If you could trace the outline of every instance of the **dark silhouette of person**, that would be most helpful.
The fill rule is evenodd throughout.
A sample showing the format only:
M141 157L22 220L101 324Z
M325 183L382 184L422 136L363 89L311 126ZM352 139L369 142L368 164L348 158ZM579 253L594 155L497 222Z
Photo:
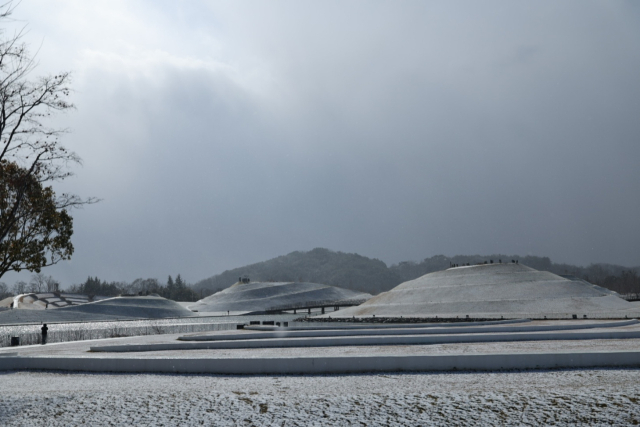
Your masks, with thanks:
M41 327L42 341L42 345L46 344L48 329L47 324L43 324L42 329Z

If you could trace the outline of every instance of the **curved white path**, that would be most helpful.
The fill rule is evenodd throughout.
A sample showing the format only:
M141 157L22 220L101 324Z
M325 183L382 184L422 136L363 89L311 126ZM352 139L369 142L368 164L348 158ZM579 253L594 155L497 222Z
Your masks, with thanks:
M590 331L566 331L472 334L442 335L422 335L334 337L258 339L219 341L169 343L140 345L127 345L93 346L89 348L93 352L137 352L179 350L194 350L276 348L321 347L366 346L430 345L437 344L498 342L527 341L570 340L640 339L640 330L628 330L610 331L605 329Z
M544 325L508 326L463 326L443 328L434 327L424 328L406 328L402 327L381 329L372 327L354 330L347 329L304 330L290 330L284 328L271 332L243 333L219 335L215 334L197 335L189 335L177 338L182 341L217 341L284 338L364 336L399 335L426 335L449 334L488 333L498 332L502 333L509 332L530 332L572 330L619 327L634 325L640 323L637 319L625 321L601 323L554 324Z

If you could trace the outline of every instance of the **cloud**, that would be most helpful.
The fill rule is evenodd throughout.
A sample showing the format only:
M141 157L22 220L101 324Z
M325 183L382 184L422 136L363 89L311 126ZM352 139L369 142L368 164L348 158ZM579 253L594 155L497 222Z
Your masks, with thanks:
M629 4L566 2L560 4L447 2L359 2L269 3L237 2L171 3L144 1L123 2L32 1L17 9L31 25L30 38L46 37L40 55L44 69L75 69L77 114L59 119L75 130L66 142L84 158L86 164L64 188L104 198L104 203L76 212L76 254L73 261L50 271L71 282L91 274L110 280L181 273L192 282L223 270L289 252L321 246L378 257L389 262L422 258L440 253L533 253L580 264L599 261L637 265L640 205L632 195L640 185L640 174L633 163L640 153L637 119L640 85L634 73L640 64L637 11Z

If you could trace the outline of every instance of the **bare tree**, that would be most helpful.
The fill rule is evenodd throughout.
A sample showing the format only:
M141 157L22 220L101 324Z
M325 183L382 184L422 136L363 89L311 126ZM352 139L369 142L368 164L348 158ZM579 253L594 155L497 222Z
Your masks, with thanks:
M10 296L11 296L11 294L8 287L5 282L0 282L0 300L4 299Z
M26 282L21 280L22 281L19 281L15 282L12 288L12 292L16 295L18 295L23 294L27 292L27 284Z
M24 262L20 257L31 256L33 251L15 251L8 253L11 243L0 248L0 258L4 259L8 270L19 271L24 268L37 272L41 267L53 264L62 259L68 259L73 251L68 239L72 233L71 218L66 214L66 209L96 202L94 198L83 199L75 195L63 193L57 196L45 183L63 180L73 174L68 168L74 164L80 164L81 159L62 145L59 139L67 130L47 126L48 120L53 114L65 112L74 108L70 100L70 76L68 72L34 78L29 77L37 64L23 39L25 28L7 36L0 27L0 164L4 180L12 180L6 191L0 193L0 244L19 240L26 235L39 236L43 230L41 226L46 219L37 211L43 206L64 215L56 220L66 222L60 230L68 234L66 247L63 255L46 260L45 255L52 250L46 243L50 241L51 227L45 228L44 244L37 249L41 255ZM38 193L34 187L34 182L42 187L43 191L47 190L46 203L34 204L35 208L25 209L29 196ZM14 6L12 1L0 5L0 21L5 20L12 14ZM26 224L36 226L25 233L21 230ZM53 230L54 236L59 230ZM0 271L1 278L5 271Z
M46 277L41 273L32 275L31 279L29 283L29 292L36 293L43 293L46 289Z
M46 276L45 279L46 288L47 292L58 292L59 290L59 282L56 280L51 276Z

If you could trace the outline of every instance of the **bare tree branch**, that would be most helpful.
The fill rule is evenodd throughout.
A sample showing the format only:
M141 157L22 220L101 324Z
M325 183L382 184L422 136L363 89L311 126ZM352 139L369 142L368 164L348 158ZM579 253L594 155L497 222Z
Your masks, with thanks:
M74 249L69 240L72 233L72 220L67 210L98 202L97 198L84 198L68 194L56 195L49 184L73 176L70 166L81 164L80 156L61 145L60 137L67 133L67 129L53 128L46 125L51 116L76 108L69 100L71 92L71 75L67 72L34 78L29 77L37 64L23 39L26 31L24 27L8 37L0 27L0 277L8 270L28 269L34 271L70 257ZM10 17L18 3L10 1L0 4L0 23Z

